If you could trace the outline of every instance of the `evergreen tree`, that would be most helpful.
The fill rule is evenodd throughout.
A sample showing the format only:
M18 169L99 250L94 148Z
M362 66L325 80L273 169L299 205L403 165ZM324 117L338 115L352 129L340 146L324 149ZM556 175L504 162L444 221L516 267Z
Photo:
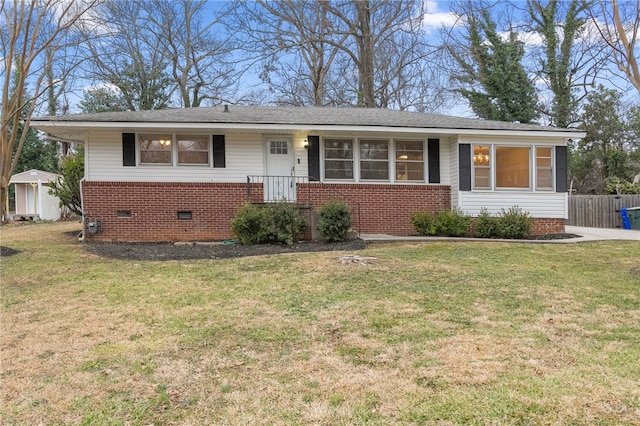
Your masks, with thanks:
M447 49L460 67L460 72L451 77L461 85L455 90L466 98L475 114L485 119L514 122L531 123L539 116L537 93L521 62L524 55L523 43L518 40L515 32L510 30L506 39L497 31L496 26L488 11L486 9L469 11L466 15L466 49L449 45Z
M586 132L586 137L578 143L572 147L569 166L571 178L575 180L579 191L585 193L605 193L608 182L623 182L630 181L636 171L632 162L634 154L638 149L638 135L635 129L638 124L636 120L637 108L632 108L626 111L621 101L622 94L613 90L604 88L601 84L598 89L587 96L580 128Z
M125 101L119 91L104 87L99 87L84 90L84 96L83 100L79 102L79 107L84 114L119 111L125 111L128 109Z

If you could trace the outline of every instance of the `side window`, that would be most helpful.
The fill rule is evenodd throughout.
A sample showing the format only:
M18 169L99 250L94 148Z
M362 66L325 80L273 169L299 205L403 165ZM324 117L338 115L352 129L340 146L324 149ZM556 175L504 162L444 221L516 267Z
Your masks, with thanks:
M473 145L473 173L474 171L473 186L474 189L491 189L491 151L489 145Z
M552 147L536 147L536 190L553 190L553 168Z
M171 135L163 134L139 134L140 158L140 164L172 164L172 139Z

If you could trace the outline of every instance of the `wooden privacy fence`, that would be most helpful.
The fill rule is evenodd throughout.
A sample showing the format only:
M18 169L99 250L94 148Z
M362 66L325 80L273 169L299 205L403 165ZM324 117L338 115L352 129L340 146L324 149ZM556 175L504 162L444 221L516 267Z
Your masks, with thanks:
M603 228L622 228L622 222L620 212L621 208L640 207L640 195L569 195L568 218L567 225Z

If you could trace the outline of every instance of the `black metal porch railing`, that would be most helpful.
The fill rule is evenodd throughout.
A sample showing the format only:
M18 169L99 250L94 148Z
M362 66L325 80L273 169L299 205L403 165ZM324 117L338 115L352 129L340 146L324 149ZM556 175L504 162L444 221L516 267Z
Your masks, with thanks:
M329 186L321 183L317 178L306 176L279 176L257 175L248 175L246 188L247 196L247 201L251 203L260 203L279 202L283 201L312 206L312 189L320 187L327 191L344 200L346 204L351 205L352 215L352 228L355 228L359 236L361 229L361 219L360 204L340 191L336 189L334 185ZM301 184L306 184L308 185L298 186Z
M278 176L256 175L249 175L247 178L247 201L254 203L277 202L283 201L299 203L310 203L311 199L309 186L305 190L301 191L297 184L305 184L310 182L310 178L306 176Z

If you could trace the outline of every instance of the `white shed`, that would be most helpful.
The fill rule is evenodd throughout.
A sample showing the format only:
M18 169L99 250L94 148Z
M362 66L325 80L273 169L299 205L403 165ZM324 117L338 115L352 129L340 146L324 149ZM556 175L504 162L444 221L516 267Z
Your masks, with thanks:
M12 176L9 183L15 185L15 204L16 210L14 215L14 219L26 218L33 219L49 220L53 221L57 220L61 217L62 211L60 204L60 200L56 197L49 194L49 186L51 181L55 181L59 175L43 171L33 169Z

